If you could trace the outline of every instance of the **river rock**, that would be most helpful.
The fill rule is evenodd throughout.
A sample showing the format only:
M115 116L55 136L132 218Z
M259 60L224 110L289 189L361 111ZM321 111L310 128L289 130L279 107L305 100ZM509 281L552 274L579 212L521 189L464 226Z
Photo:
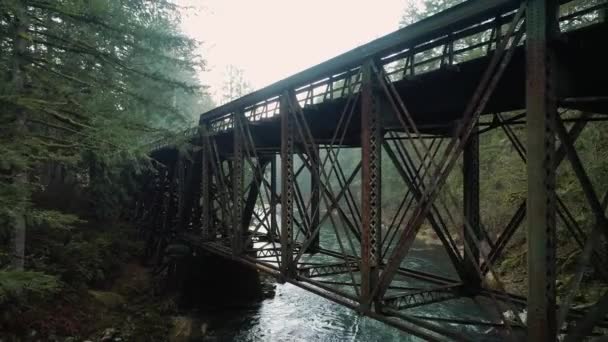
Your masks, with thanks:
M267 299L272 298L276 295L275 294L276 285L264 281L261 286L263 298Z
M116 329L114 328L109 328L105 329L103 334L100 340L102 342L106 342L115 341L115 337L116 338L118 333Z

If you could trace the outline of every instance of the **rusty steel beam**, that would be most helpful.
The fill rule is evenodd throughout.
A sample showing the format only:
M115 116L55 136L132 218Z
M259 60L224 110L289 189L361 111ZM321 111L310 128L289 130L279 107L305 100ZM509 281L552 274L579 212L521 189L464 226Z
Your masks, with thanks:
M314 156L311 156L310 180L311 184L310 201L311 208L310 209L310 222L309 231L312 236L312 241L307 251L307 252L314 253L318 252L320 245L320 238L319 231L315 229L320 223L320 176L319 172L320 164L319 148L315 147L313 151Z
M202 154L191 151L191 160L188 164L186 183L186 200L185 202L186 214L182 229L195 230L200 232L201 224L201 209L200 205L202 176L201 172L202 162Z
M289 107L289 101L288 97L292 95L285 91L281 96L280 103L281 129L281 179L282 183L281 192L281 234L280 238L281 244L281 273L283 277L289 278L293 273L293 224L294 186L295 177L293 167L294 143L294 127L292 111Z
M359 268L359 263L354 261L344 262L339 263L322 265L318 266L307 266L299 268L297 272L299 276L308 277L306 278L323 277L332 275L336 275L348 273L352 271L357 271Z
M202 144L201 153L201 211L201 228L203 237L207 238L215 238L215 232L212 226L211 214L212 202L211 188L210 186L212 181L211 170L211 157L208 128L205 124L200 127L200 132Z
M371 309L372 299L372 289L377 283L382 262L381 257L381 207L382 203L381 192L381 152L383 133L376 88L373 75L372 62L367 62L363 68L363 72L361 95L361 157L362 161L361 180L361 198L362 208L361 219L362 223L361 236L361 310L365 312ZM379 305L380 301L375 301L375 305ZM380 307L374 308L379 311Z
M594 227L590 233L584 246L578 262L576 271L570 282L568 288L569 292L563 302L557 322L560 324L566 319L571 304L577 292L583 276L584 269L590 264L593 252L600 252L601 238L602 233L608 237L608 221L605 215L605 209L601 202L576 150L561 119L556 117L554 123L555 129L564 149L589 205L595 217ZM595 268L604 279L608 279L608 277L605 266L600 262L599 267ZM602 261L601 253L597 253L598 261Z
M526 201L523 200L498 238L488 256L488 259L482 265L482 272L487 273L489 269L489 265L493 265L498 259L525 217L526 213ZM571 232L579 244L580 237L576 234L582 235L574 229L568 221L571 216L564 204L557 195L556 197L558 206L558 213L564 224ZM568 133L569 140L573 143L576 141L587 123L586 119L589 119L590 115L587 113L582 113L579 121L575 121ZM526 149L518 138L513 132L509 133L508 126L503 126L504 131L518 153L523 162L526 163ZM566 146L562 143L557 149L555 153L555 160L554 164L556 171L566 156Z
M556 269L555 261L556 255L555 166L555 144L554 123L557 113L555 87L555 57L551 47L559 31L557 24L557 2L553 0L529 0L527 4L526 21L526 69L527 149L527 172L528 178L527 211L528 309L528 341L555 341L557 337L556 316L556 291L555 287Z
M262 157L258 159L258 163L255 167L254 173L250 184L249 189L245 203L242 225L242 231L247 232L251 224L257 199L260 194L260 189L263 185L262 186L263 181L264 173L269 162L267 158Z
M479 146L478 125L475 125L471 135L465 145L463 153L463 195L464 217L468 222L472 228L471 232L463 226L463 235L470 249L464 249L464 255L463 259L466 277L464 280L467 285L467 289L471 291L477 291L481 285L481 277L478 271L480 264L480 252L478 248L482 238L482 230L480 218L480 202L479 158Z
M215 179L215 183L211 183L216 187L211 191L213 195L217 194L214 200L209 203L215 202L219 207L220 220L218 220L218 226L213 226L212 228L215 232L220 231L222 238L226 238L228 236L232 226L232 218L231 213L232 198L229 180L224 171L223 163L228 162L219 156L217 144L215 140L210 138L208 147L210 156L212 169L211 174L213 179ZM211 215L212 219L215 216Z
M276 155L273 155L270 159L270 194L271 192L270 205L271 225L269 233L269 239L274 241L279 238L277 215L277 206L278 202L277 189L277 168Z
M243 220L244 214L243 210L244 190L244 157L243 152L244 146L243 127L245 118L240 110L233 114L234 131L233 129L233 147L232 170L231 171L233 208L232 213L232 250L234 255L240 255L244 250L244 238Z
M422 290L388 296L383 299L383 305L384 305L396 310L403 310L430 304L454 299L459 297L458 288L463 285L458 284L456 285L449 285L437 288L426 289Z
M456 271L461 279L466 279L466 271L463 265L463 260L454 244L437 207L434 204L432 210L428 213L427 218L429 223L441 241L449 258ZM417 184L414 183L413 175L408 173L405 168L401 165L397 156L389 144L385 142L383 145L384 146L384 150L410 191L413 193L414 198L419 202L422 198L422 189L419 189ZM387 251L389 246L387 244ZM392 235L394 237L396 233Z
M520 204L513 215L508 223L501 233L494 245L494 246L488 255L488 259L482 264L481 269L485 275L489 270L491 265L494 265L498 259L502 254L503 250L507 247L507 245L525 217L526 211L526 202L524 199Z
M270 248L255 250L250 251L250 252L255 253L255 257L257 258L261 258L280 257L281 255L281 248L276 248L272 247L274 248ZM293 250L291 251L294 253L298 253L299 251L299 246L294 246Z

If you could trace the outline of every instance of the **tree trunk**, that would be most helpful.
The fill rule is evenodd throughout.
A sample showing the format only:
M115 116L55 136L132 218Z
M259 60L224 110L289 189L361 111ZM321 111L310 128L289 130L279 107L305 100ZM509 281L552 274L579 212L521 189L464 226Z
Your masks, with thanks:
M26 168L15 167L13 171L13 181L16 187L21 191L14 212L12 221L14 232L12 248L12 266L16 269L21 271L24 267L25 248L26 236L26 214L27 192L25 189L28 180ZM24 90L23 54L26 52L27 46L26 35L27 23L25 6L22 2L18 2L15 14L14 30L15 29L13 52L12 75L12 81L15 94L18 95L23 94ZM27 113L22 108L16 107L15 112L14 137L16 142L23 141L27 133L26 118Z

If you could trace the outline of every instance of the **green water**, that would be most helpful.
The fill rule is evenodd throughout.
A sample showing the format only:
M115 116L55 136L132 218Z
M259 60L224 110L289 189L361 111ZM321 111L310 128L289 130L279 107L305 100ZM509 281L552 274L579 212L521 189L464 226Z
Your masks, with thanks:
M275 297L246 308L218 309L204 313L203 321L206 322L206 334L202 341L383 341L422 341L420 339L373 319L361 316L354 311L290 284L277 284ZM445 276L452 275L453 271L441 246L429 245L418 241L413 246L410 253L402 265L414 269ZM478 319L492 314L489 310L468 300L458 299L407 310L409 314L466 319ZM442 325L459 332L473 340L480 340L497 341L504 340L491 328L476 328L471 326L453 325ZM334 244L331 230L322 230L321 241L322 248Z

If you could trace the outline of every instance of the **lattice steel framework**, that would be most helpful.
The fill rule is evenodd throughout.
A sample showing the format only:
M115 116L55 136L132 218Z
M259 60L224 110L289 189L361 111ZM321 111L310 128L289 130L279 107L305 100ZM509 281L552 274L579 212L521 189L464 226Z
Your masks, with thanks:
M184 242L196 249L232 258L391 325L428 340L466 340L488 338L489 327L495 339L555 340L558 335L571 342L606 332L607 294L585 311L572 306L589 265L606 282L604 243L608 237L605 212L608 194L600 200L574 144L588 122L604 121L608 105L606 54L593 46L608 32L603 19L606 2L563 1L562 11L556 1L471 0L202 115L199 127L192 133L190 153L180 153L169 144L158 142L152 153L159 165L144 187L135 207L149 255L159 263L169 243ZM527 195L496 235L487 229L480 214L480 159L480 140L487 132L500 130L526 166ZM527 298L507 292L496 267L525 219L527 236ZM584 230L555 188L556 169L567 158L596 220L591 230ZM442 245L450 270L439 272L411 267L413 248L422 231L432 232ZM558 303L555 265L558 226L581 249L577 266ZM479 314L473 320L444 314L451 304L477 308ZM402 198L388 210L383 188L401 186ZM456 191L445 184L459 172L462 188ZM394 185L382 180L388 169L400 176ZM527 308L527 319L506 316L509 311L520 313ZM525 141L515 128L525 125Z

